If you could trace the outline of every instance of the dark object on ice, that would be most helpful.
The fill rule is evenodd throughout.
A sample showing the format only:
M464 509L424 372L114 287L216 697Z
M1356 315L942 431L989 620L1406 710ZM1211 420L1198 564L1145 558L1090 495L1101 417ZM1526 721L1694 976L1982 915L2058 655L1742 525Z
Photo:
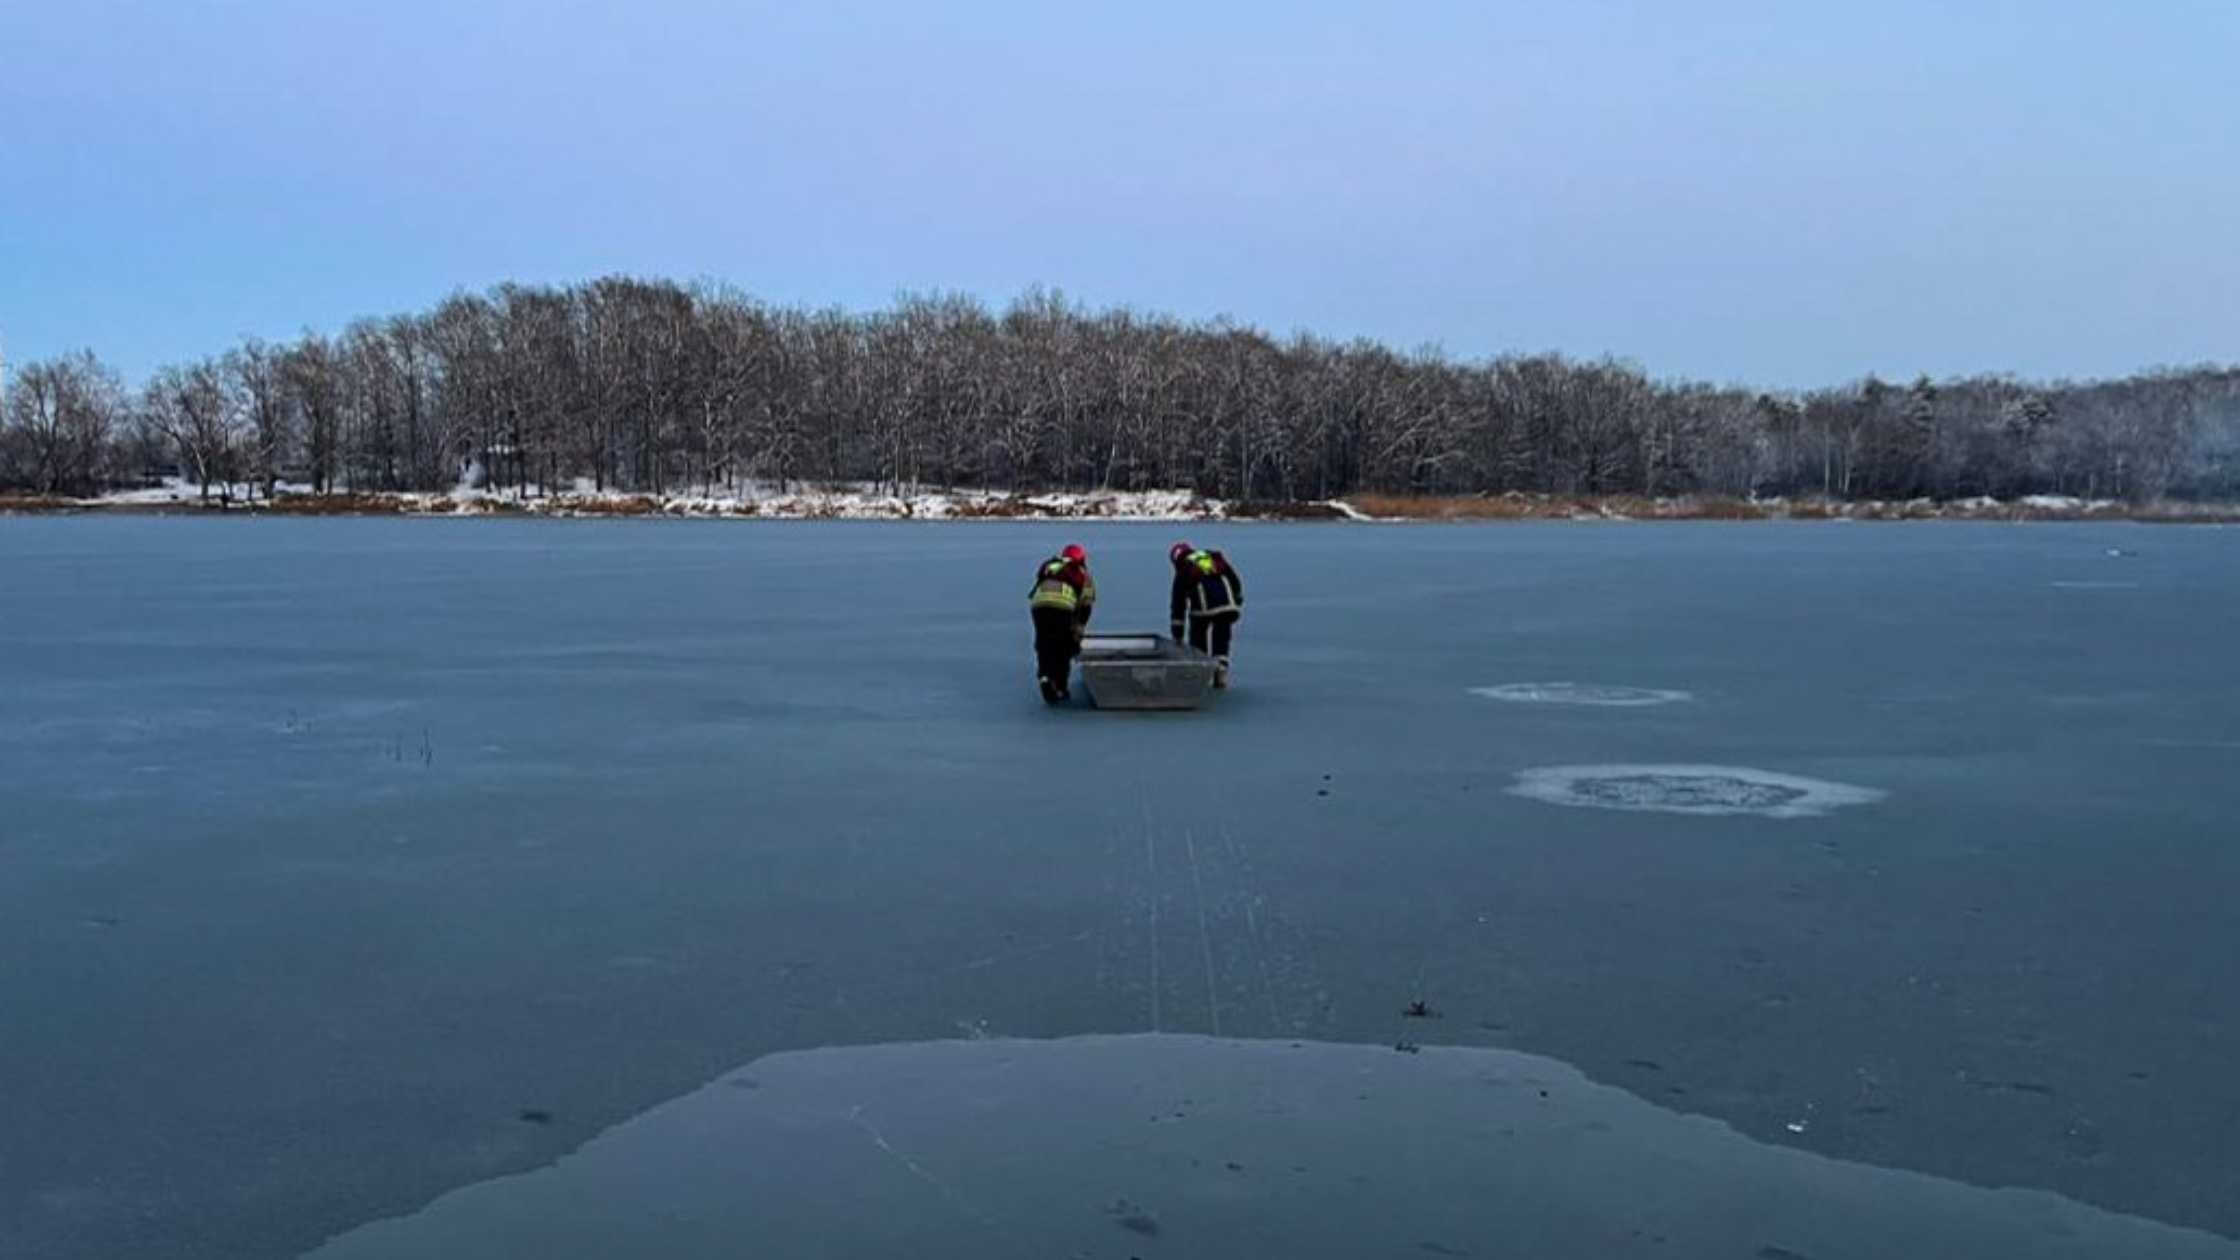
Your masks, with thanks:
M1139 1205L1124 1198L1117 1201L1107 1209L1120 1227L1134 1233L1149 1237L1157 1237L1162 1231L1157 1219Z
M1410 1002L1403 1012L1404 1017L1411 1018L1425 1019L1438 1017L1438 1012L1429 1007L1426 1001L1418 999Z
M1419 1054L1421 1050L1421 1045L1403 1040L1395 1043L1394 1049L1399 1052L1409 1054Z
M1157 634L1089 635L1082 640L1079 662L1082 678L1091 700L1101 709L1156 710L1192 709L1198 707L1215 678L1215 663L1209 656Z
M520 1121L540 1125L549 1125L554 1119L553 1114L548 1110L532 1108L524 1108L517 1113L517 1117Z

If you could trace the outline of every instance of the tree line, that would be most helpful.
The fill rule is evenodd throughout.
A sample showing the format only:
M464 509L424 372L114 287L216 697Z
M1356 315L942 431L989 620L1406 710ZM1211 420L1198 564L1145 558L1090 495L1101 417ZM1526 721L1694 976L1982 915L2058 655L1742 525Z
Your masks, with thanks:
M1231 500L1321 500L1358 492L1441 495L1508 492L1901 498L2044 493L2127 499L2240 500L2240 367L2165 368L2118 380L2034 383L1992 376L1890 383L1873 377L1817 391L1779 392L1652 378L1628 362L1524 354L1479 360L1301 335L1281 340L1252 327L1081 307L1037 290L996 311L966 296L910 296L871 314L774 307L724 288L615 277L567 287L508 286L452 297L426 313L373 320L275 345L249 338L221 354L161 368L134 389L89 350L20 366L0 400L0 487L78 496L167 474L188 477L209 494L269 493L283 480L321 491L449 490L464 478L526 494L589 485L649 493L804 483L1019 490L1180 488Z

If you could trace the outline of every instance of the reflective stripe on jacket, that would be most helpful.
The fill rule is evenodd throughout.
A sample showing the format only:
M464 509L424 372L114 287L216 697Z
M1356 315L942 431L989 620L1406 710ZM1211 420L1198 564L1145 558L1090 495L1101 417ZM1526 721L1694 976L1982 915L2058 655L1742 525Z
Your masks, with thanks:
M1220 552L1197 551L1177 565L1170 598L1170 621L1179 622L1187 611L1191 616L1204 617L1241 614L1244 602L1241 578Z
M1047 608L1083 614L1093 607L1096 597L1095 586L1085 567L1060 559L1049 560L1041 567L1030 593L1030 608L1039 609Z

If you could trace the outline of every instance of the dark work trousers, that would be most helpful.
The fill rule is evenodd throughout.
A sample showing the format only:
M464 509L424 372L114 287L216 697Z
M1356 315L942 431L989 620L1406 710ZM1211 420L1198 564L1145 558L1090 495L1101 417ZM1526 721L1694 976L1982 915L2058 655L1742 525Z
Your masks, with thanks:
M1188 639L1191 646L1218 659L1227 659L1231 650L1232 633L1239 615L1232 611L1208 615L1190 615L1188 626Z
M1076 632L1077 617L1073 612L1061 609L1037 608L1031 610L1035 632L1035 647L1038 677L1047 679L1061 691L1070 690L1069 683L1072 662L1078 651Z

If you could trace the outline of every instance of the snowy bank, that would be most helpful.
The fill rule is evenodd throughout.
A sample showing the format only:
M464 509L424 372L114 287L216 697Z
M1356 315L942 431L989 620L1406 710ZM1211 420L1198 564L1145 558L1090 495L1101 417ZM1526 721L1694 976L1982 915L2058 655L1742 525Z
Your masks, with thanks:
M813 488L749 484L738 487L697 487L661 494L596 489L587 481L550 491L537 487L492 490L463 485L446 492L313 491L310 486L282 483L271 496L247 485L212 486L207 494L193 482L171 477L160 484L83 499L42 498L0 499L0 510L246 511L301 515L507 515L569 517L643 516L793 520L1002 520L1198 521L1265 517L1341 517L1341 508L1324 505L1239 505L1181 490L1020 493L985 490L905 490L859 485Z
M2032 494L2008 500L1979 496L1953 500L1851 500L1773 497L1504 494L1414 496L1365 493L1344 499L1295 502L1244 502L1205 497L1186 490L1043 492L905 489L877 486L780 487L765 483L690 488L659 494L598 489L585 479L563 489L458 487L446 492L313 491L308 485L281 483L268 499L260 486L212 487L207 496L193 482L171 477L158 485L83 499L0 495L0 513L104 510L153 512L244 511L294 515L533 516L572 518L629 516L725 519L903 521L1066 520L1133 522L1316 520L1364 523L1539 521L1738 521L1783 520L1892 521L2118 521L2240 523L2240 504L2144 503Z
M969 490L896 492L866 487L780 491L756 488L735 492L701 490L660 495L574 490L549 496L461 491L439 496L398 496L410 502L409 511L464 514L507 513L569 517L594 516L651 516L796 520L905 520L938 521L1006 519L1050 520L1167 521L1224 519L1231 505L1182 491L1098 492L1027 494Z

